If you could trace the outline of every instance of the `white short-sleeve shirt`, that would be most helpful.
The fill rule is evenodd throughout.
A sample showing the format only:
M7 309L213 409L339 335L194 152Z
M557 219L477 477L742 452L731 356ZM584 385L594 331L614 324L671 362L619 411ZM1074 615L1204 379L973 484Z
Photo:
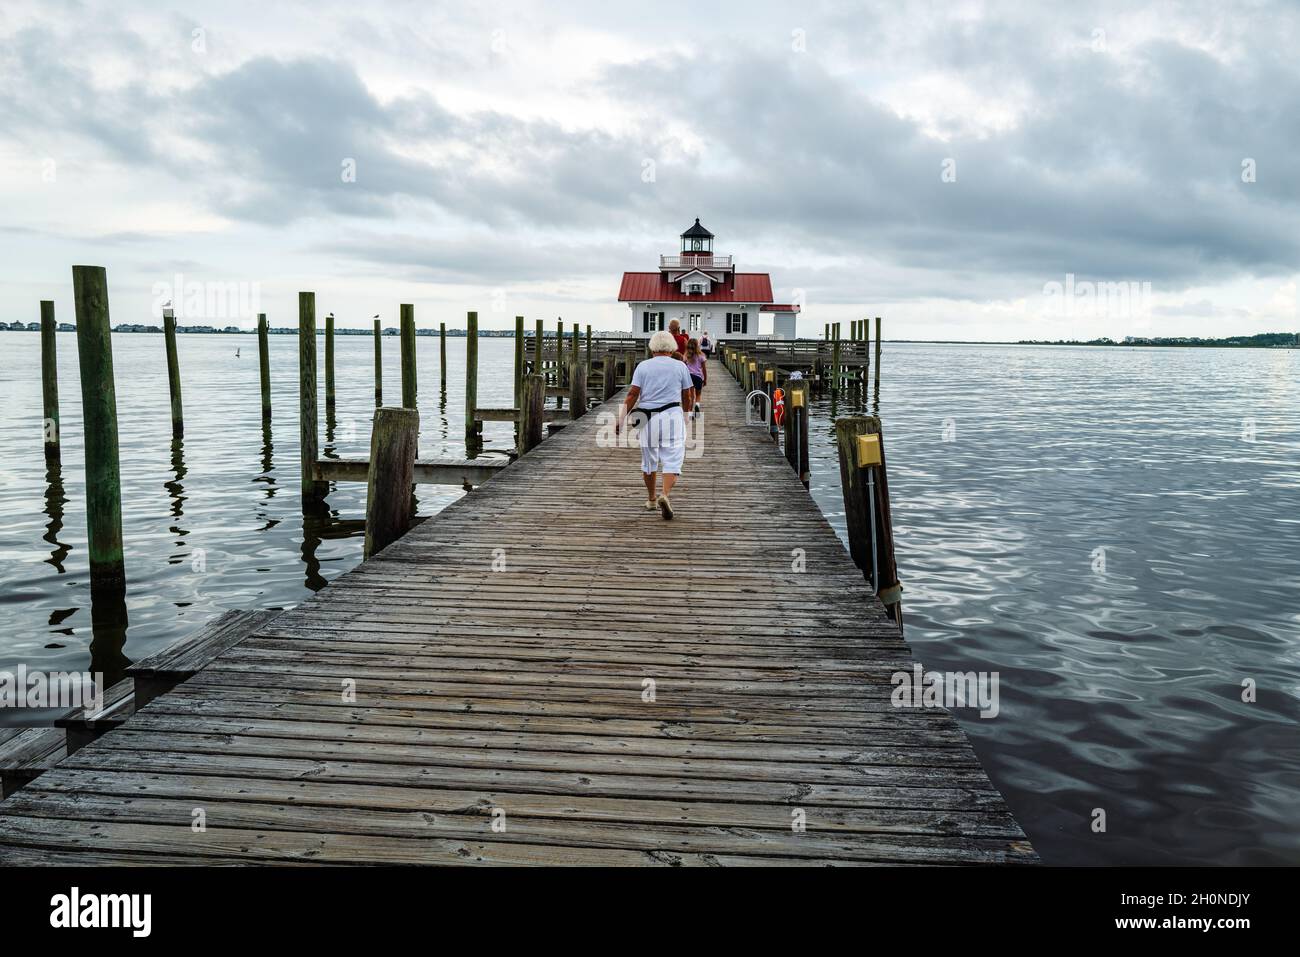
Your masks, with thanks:
M656 356L637 364L631 384L641 389L637 405L641 408L652 409L680 402L682 390L693 388L693 382L684 362L669 356Z

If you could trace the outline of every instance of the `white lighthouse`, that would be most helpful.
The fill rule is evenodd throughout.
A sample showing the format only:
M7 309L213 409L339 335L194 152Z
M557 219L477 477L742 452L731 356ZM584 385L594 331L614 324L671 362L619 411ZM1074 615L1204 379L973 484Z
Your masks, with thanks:
M697 219L681 236L680 251L675 255L661 255L657 272L624 272L618 299L630 306L633 336L646 339L655 331L663 330L676 317L687 336L700 337L706 330L716 342L758 339L760 312L773 315L773 338L795 339L798 304L774 304L769 273L744 273L736 271L731 255L715 255L713 248L714 235Z

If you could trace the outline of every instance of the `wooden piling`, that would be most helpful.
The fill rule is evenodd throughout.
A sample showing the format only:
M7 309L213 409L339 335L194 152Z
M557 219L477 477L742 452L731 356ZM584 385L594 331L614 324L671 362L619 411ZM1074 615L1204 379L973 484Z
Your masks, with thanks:
M524 370L524 316L515 316L513 404L518 410L522 397L522 390Z
M538 372L525 376L524 381L523 400L520 407L521 423L518 447L519 454L525 454L542 442L546 391L546 377Z
M879 418L874 416L837 418L835 425L850 554L868 582L872 584L891 619L902 629L901 588L897 574L883 437Z
M570 366L569 373L569 386L570 417L573 421L581 417L587 411L587 367L581 359L575 357Z
M417 395L416 341L413 304L401 304L399 312L402 392L402 408L418 409Z
M303 507L310 507L320 502L327 494L328 484L315 479L316 463L319 456L315 299L314 292L299 291L299 375L301 494Z
M439 326L440 346L440 390L445 393L447 386L447 360L446 329L445 322L440 322Z
M841 349L840 324L835 322L832 326L833 337L831 379L831 394L838 394L840 387L840 380L842 372L841 363Z
M875 319L875 367L874 394L873 399L874 403L878 408L879 400L880 378L880 371L882 351L881 332L881 317L877 316Z
M605 355L602 360L603 366L602 401L608 401L617 392L617 356L611 352Z
M269 351L269 331L265 313L258 313L258 339L259 371L262 421L266 423L272 419L272 408Z
M875 565L874 538L871 527L873 516L866 489L867 472L858 466L856 451L858 437L875 434L879 424L869 417L847 417L835 420L835 429L850 556L869 582L873 580Z
M419 427L419 415L416 409L381 407L375 411L371 439L368 479L364 555L367 559L378 553L409 530L413 514L411 490Z
M557 319L556 344L556 352L554 370L555 385L562 388L565 384L564 341L564 322ZM562 409L564 402L563 397L557 395L556 402L557 409Z
M56 327L54 302L46 300L40 302L43 415L43 441L45 458L49 461L60 459L60 421L58 391Z
M864 350L863 382L864 400L870 387L872 366L870 332L870 322L865 317L862 321L863 326Z
M481 425L477 419L478 346L478 320L476 311L469 311L467 315L466 348L465 415L465 434L467 446L477 446ZM467 457L474 457L471 453L467 452Z
M544 374L542 359L542 348L544 337L544 332L543 321L539 319L535 323L535 330L533 344L533 374Z
M86 514L92 597L119 598L126 592L121 515L121 496L117 417L106 272L102 266L73 266L74 300L83 409L83 441L85 458Z
M168 377L173 438L182 438L184 433L182 393L176 339L176 322L172 309L165 309L163 317L165 341L165 348L168 371Z
M786 380L786 407L784 433L784 450L787 460L796 472L805 488L809 488L811 475L809 461L809 425L808 408L809 388L807 380Z
M375 319L373 323L374 351L374 394L375 404L377 408L382 406L382 384L383 376L382 353L382 333L381 320Z
M331 312L326 318L325 339L325 360L326 406L327 412L333 412L336 403L334 356L334 333L335 319Z
M592 327L588 324L585 330L585 364L588 369L592 369Z
M778 429L773 412L774 393L776 388L776 372L774 367L765 364L762 375L763 383L762 387L767 398L768 420L768 429L770 437L775 441L778 437Z

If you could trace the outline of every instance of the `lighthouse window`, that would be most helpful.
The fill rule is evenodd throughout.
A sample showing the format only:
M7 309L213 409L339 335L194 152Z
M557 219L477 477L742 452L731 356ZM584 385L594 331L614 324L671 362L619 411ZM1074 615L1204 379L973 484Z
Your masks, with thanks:
M690 286L690 292L693 294L703 294L704 290L704 287L702 283L692 283Z
M747 333L747 313L727 313L726 318L727 333Z

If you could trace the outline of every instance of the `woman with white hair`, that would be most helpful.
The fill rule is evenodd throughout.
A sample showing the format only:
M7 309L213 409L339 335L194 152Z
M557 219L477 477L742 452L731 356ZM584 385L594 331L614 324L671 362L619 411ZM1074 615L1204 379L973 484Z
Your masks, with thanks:
M641 429L642 473L648 497L644 507L648 510L658 508L664 519L673 519L674 512L669 496L680 475L685 453L685 416L693 407L694 384L685 364L676 358L677 345L672 333L660 330L651 336L649 344L653 357L638 364L626 397L618 412L616 434L621 431L628 413L634 409L642 414L645 420ZM656 496L657 472L663 472L662 493Z

